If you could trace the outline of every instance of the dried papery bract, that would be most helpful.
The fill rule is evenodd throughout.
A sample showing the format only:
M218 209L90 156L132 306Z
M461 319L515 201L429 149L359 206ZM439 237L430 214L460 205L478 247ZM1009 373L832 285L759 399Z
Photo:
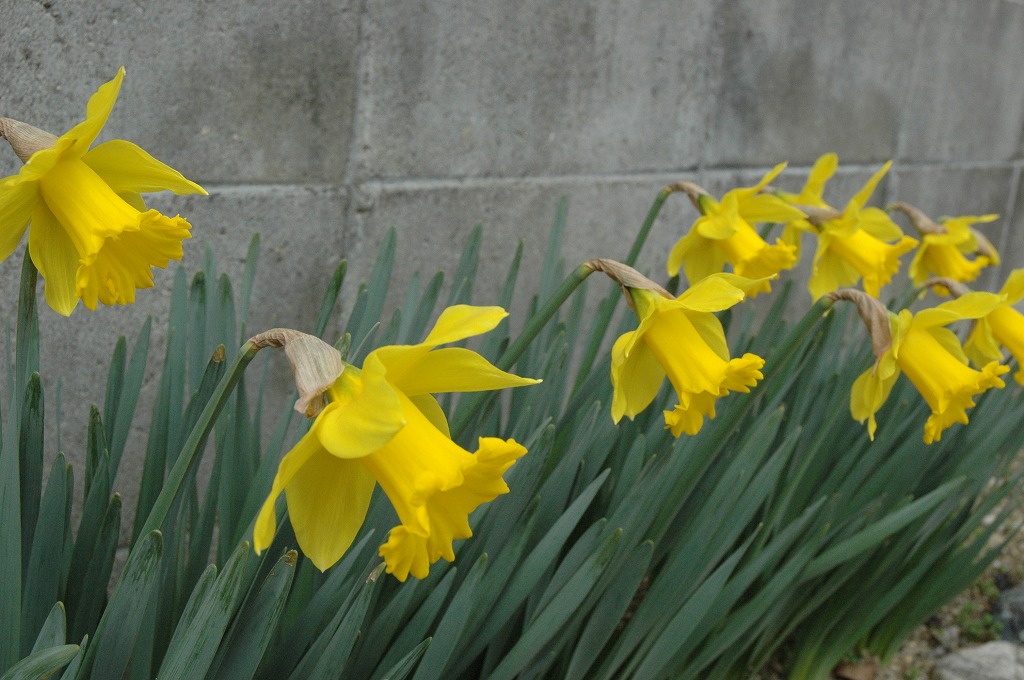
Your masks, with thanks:
M889 311L880 301L862 291L851 288L841 288L825 296L832 301L848 301L854 303L859 314L867 329L871 339L873 353L876 358L876 367L878 359L892 346L892 335Z
M311 335L287 328L274 328L253 337L249 341L260 348L268 347L283 348L292 370L299 396L294 406L295 410L313 418L325 408L323 395L344 371L344 363L339 351L319 338Z
M632 300L627 290L629 288L650 290L666 298L673 299L673 295L660 285L642 274L632 267L611 259L598 258L587 261L583 264L595 271L603 273L617 283L622 289L628 303L632 306Z
M931 234L936 235L948 233L945 228L930 218L922 211L914 206L904 202L897 202L892 204L887 208L891 211L896 211L903 212L909 219L912 225L920 234L925 235Z
M8 118L0 118L0 136L7 140L21 161L25 163L38 151L52 147L57 140L57 136L23 122Z
M946 290L954 298L958 298L972 291L971 289L962 283L947 277L933 277L921 284L927 288L937 288Z

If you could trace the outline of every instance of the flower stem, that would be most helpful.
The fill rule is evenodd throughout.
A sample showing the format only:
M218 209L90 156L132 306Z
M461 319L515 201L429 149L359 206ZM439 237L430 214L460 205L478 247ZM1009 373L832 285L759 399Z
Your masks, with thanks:
M192 467L197 464L204 444L218 416L248 365L260 348L250 341L245 343L239 351L232 365L221 379L214 392L191 432L168 475L138 536L143 537L153 531L161 528L177 494Z
M579 372L572 390L577 391L589 376L598 352L606 335L621 292L614 289L598 306L591 328L593 332L579 364ZM622 262L629 266L633 267L667 198L672 194L684 190L679 183L663 187L655 198L641 227L637 234L627 255Z
M595 270L589 265L585 263L578 266L562 283L542 307L530 319L516 340L511 344L497 361L495 365L504 370L510 370L526 349L561 306L583 281Z
M669 195L677 191L682 190L676 185L669 185L662 188L655 199L642 225L635 238L630 250L623 263L628 265L633 266L638 258L641 250L647 239L655 221Z

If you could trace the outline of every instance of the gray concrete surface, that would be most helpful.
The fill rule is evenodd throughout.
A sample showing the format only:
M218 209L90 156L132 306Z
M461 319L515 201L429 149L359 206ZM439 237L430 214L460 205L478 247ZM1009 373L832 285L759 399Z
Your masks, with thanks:
M876 196L876 204L901 198L935 214L996 212L1003 216L987 230L1006 262L983 280L992 286L1024 261L1024 199L1021 187L1024 117L1024 3L1011 0L733 0L434 2L223 0L219 2L0 0L0 113L60 133L82 118L87 96L125 64L127 75L120 99L101 139L131 139L209 189L210 197L153 196L154 205L192 220L194 238L186 244L185 266L194 271L207 244L215 247L223 268L237 275L251 234L261 232L264 244L253 325L309 328L327 275L346 256L353 276L364 276L388 227L399 232L395 288L401 291L412 270L453 269L466 234L479 221L485 226L478 302L492 301L516 242L524 239L527 271L536 272L559 198L570 197L565 260L622 256L659 188L678 179L692 179L718 194L786 159L791 166L777 184L796 189L818 154L838 151L843 168L828 193L840 204L885 159L896 165ZM154 357L161 357L170 272L133 307L78 312L68 320L43 311L45 383L50 392L60 375L65 409L61 441L80 469L87 404L101 401L108 357L119 333L132 337L146 315L154 316ZM641 267L660 275L666 251L696 215L684 198L671 197L643 255ZM158 368L152 365L119 485L131 505ZM13 320L19 256L0 263L0 320ZM1 175L17 172L16 156L0 147Z

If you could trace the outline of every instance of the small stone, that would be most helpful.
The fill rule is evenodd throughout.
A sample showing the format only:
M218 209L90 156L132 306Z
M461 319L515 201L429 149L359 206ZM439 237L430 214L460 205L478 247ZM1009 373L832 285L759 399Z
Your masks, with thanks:
M1011 642L1000 641L987 643L973 648L965 648L941 658L936 664L935 673L940 680L1018 680L1024 676L1024 667L1018 662L1016 646Z
M1002 623L1000 637L1004 640L1020 643L1024 641L1024 586L1020 586L1002 592L993 608L993 616Z

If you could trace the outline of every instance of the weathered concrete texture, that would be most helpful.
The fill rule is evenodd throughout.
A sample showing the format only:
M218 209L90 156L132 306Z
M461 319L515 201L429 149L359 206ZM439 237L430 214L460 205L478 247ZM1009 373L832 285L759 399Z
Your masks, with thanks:
M864 162L892 157L899 130L901 103L908 84L913 45L906 37L915 33L920 5L893 0L867 3L820 2L813 0L744 0L740 2L714 3L711 46L708 58L707 104L711 108L702 159L708 164L774 164L785 160L808 164L824 151L836 151L845 162Z
M344 179L351 140L358 16L347 3L300 0L283 6L270 0L199 3L42 2L18 4L5 0L0 30L0 59L6 66L0 78L0 115L20 119L59 135L83 117L88 96L123 64L127 72L119 101L101 139L116 137L132 140L192 178L207 182L339 181ZM1 154L0 173L15 172L17 159Z
M578 3L544 1L463 3L449 0L427 3L369 2L365 19L365 85L360 103L365 126L361 173L376 178L604 174L696 166L703 143L703 113L708 101L707 74L702 66L711 35L707 30L707 2L700 0L660 0L654 3L623 3L612 0Z
M494 304L519 241L524 242L522 281L533 282L521 292L534 292L560 199L565 196L569 202L562 255L568 269L596 256L623 260L651 205L661 188L679 176L652 176L648 178L612 178L587 181L511 181L499 183L419 183L400 186L380 185L367 187L361 198L363 208L356 215L358 249L353 252L351 273L356 278L365 278L389 226L397 226L398 246L390 303L400 303L406 283L416 269L428 276L440 269L453 274L468 234L476 223L483 223L480 271L475 300L481 304ZM680 194L667 201L637 265L659 280L665 279L664 266L668 251L696 215L688 201ZM523 315L525 307L520 304L517 312Z
M920 161L987 161L1017 159L1022 151L1022 119L1024 115L1024 69L1019 68L1024 47L1024 4L1009 1L975 2L944 0L940 2L909 3L922 10L917 32L906 37L914 43L912 77L902 110L899 158Z

